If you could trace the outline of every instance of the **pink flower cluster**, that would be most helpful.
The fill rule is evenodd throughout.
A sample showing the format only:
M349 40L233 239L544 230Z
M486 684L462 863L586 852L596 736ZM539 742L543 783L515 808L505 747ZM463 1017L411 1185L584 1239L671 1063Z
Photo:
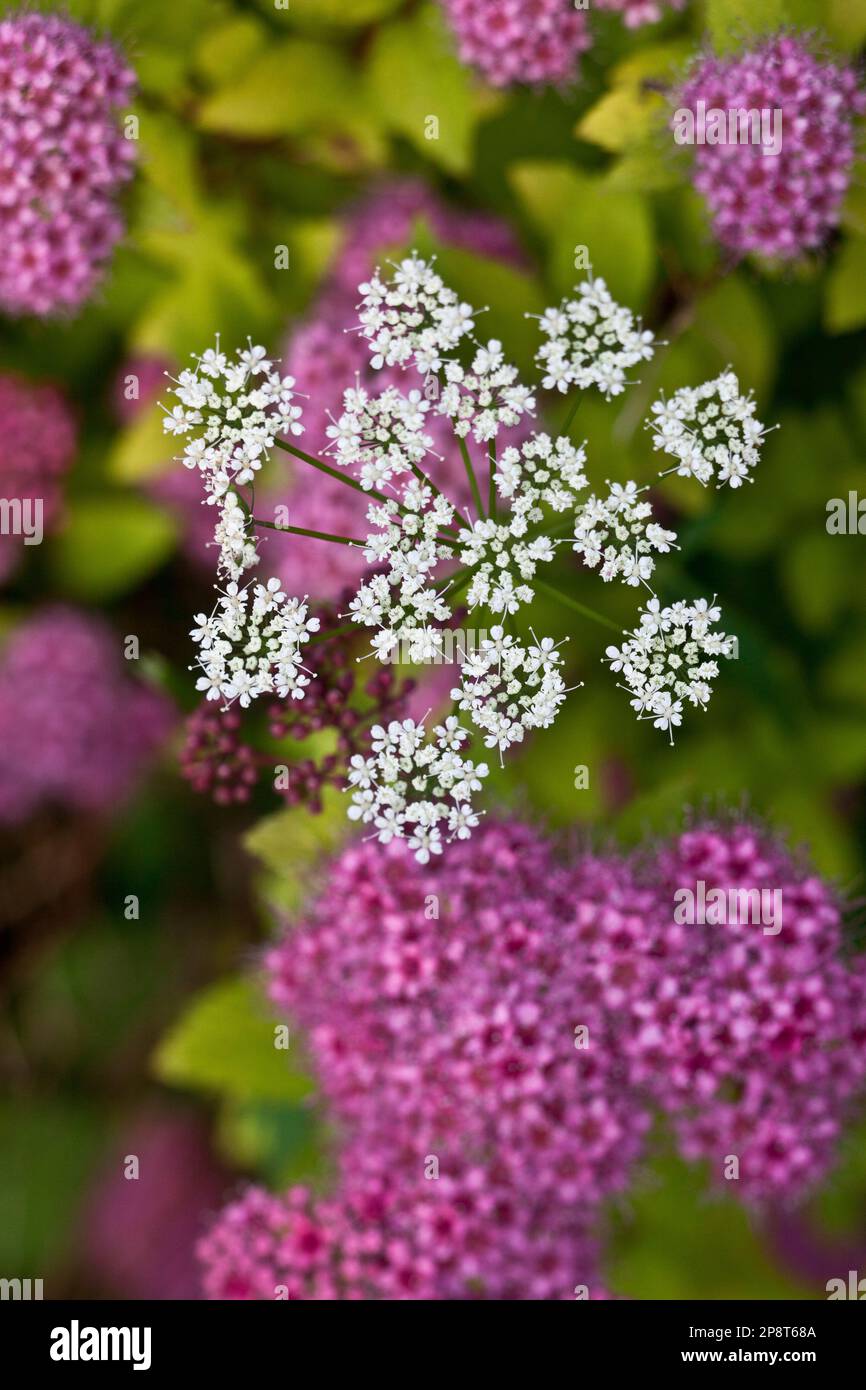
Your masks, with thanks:
M73 462L76 446L76 427L70 407L61 392L53 386L28 382L12 374L2 373L0 377L0 498L31 504L30 525L36 521L35 504L41 503L41 527L46 531L58 520L62 499L61 481ZM23 536L9 534L0 537L0 580L5 579L21 559Z
M492 85L500 87L515 83L538 84L567 82L575 77L579 55L592 45L586 15L569 0L535 0L528 6L524 0L443 0L444 9L454 31L460 61L474 67Z
M75 610L58 607L42 611L15 630L0 655L0 823L18 824L45 807L61 806L74 811L107 812L127 797L172 726L174 710L165 696L129 675L122 653L121 642L102 621Z
M454 34L460 61L474 68L492 86L564 84L577 79L579 55L591 47L592 39L586 12L589 8L619 12L628 29L659 21L666 8L681 9L685 0L592 0L580 7L572 0L469 0L441 0Z
M607 1296L598 1276L601 1203L633 1181L655 1115L668 1116L683 1155L708 1162L710 1182L752 1203L798 1197L827 1173L850 1102L866 1078L866 968L841 961L840 910L830 890L771 841L744 824L692 830L642 860L579 853L562 860L551 843L518 824L489 822L469 843L458 842L441 861L422 866L396 848L354 843L336 860L319 901L267 958L272 999L304 1029L338 1143L338 1187L326 1202L301 1187L280 1198L252 1190L227 1207L200 1246L206 1293L213 1298L434 1298L557 1299ZM756 926L691 925L674 917L675 892L701 879L710 887L779 890L784 904L784 926L775 936Z
M802 40L786 35L772 39L745 55L726 59L706 57L675 100L678 107L696 112L699 99L707 110L781 112L781 149L775 154L765 153L759 143L731 142L695 145L693 183L707 201L715 236L724 247L739 256L751 253L786 261L819 248L838 223L839 210L849 184L856 151L855 118L866 110L866 94L859 90L855 72L813 55Z
M821 879L796 866L777 844L763 839L747 824L724 833L698 828L660 854L657 869L662 903L679 887L700 882L730 890L776 892L780 919L768 928L751 924L684 926L686 940L673 973L660 972L632 1010L640 1025L635 1037L635 1060L672 1118L683 1156L709 1163L712 1177L719 1181L727 1154L739 1158L738 1190L745 1200L759 1201L776 1195L788 1200L815 1186L830 1169L847 1106L866 1078L866 956L844 964L840 912L835 896Z
M115 206L115 194L131 173L136 144L125 139L117 124L117 112L131 100L135 77L111 43L95 40L86 29L60 16L18 12L0 21L0 245L0 307L5 313L43 315L77 309L91 294L124 227Z

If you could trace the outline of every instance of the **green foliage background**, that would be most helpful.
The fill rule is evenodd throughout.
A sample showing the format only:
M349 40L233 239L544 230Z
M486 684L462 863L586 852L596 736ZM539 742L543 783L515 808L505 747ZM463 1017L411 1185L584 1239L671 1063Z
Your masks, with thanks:
M591 629L573 633L577 675L587 686L496 782L500 797L549 823L627 842L678 825L684 808L744 803L808 850L854 901L862 894L866 827L866 593L862 537L826 534L827 500L866 488L866 188L859 168L827 254L786 270L723 264L665 127L665 88L707 42L723 48L783 24L821 31L831 51L857 59L866 40L866 0L707 0L644 30L626 31L616 16L590 13L596 42L571 90L492 92L457 62L437 5L396 0L293 0L286 10L263 0L71 0L63 8L124 44L139 74L140 172L127 200L129 230L97 300L70 322L0 322L0 365L63 383L76 404L83 429L64 529L29 559L0 606L4 630L36 604L58 597L105 610L120 632L140 632L151 672L189 708L187 619L207 598L180 558L176 524L141 488L168 465L156 411L119 430L108 405L109 383L131 352L181 359L213 337L278 343L289 321L306 309L339 243L343 211L386 172L415 172L456 205L495 211L517 231L532 267L522 273L440 246L443 273L472 300L490 305L489 328L523 367L531 362L535 334L524 314L539 311L573 284L575 246L588 245L595 271L671 342L618 405L584 404L581 415L596 478L655 480L656 468L642 420L657 391L699 381L730 364L758 396L761 419L778 422L753 486L725 496L670 478L658 490L681 515L682 554L661 572L671 594L717 592L741 654L722 674L708 714L687 720L674 748L632 714L598 662L608 638ZM86 1285L77 1248L81 1203L110 1144L144 1101L167 1094L207 1115L216 1149L231 1170L277 1183L327 1172L326 1143L303 1098L311 1090L298 1042L285 1066L269 1044L273 1025L247 965L283 910L300 906L323 855L344 833L342 806L330 803L316 822L297 812L220 813L193 798L168 764L105 835L82 902L37 933L12 932L4 955L6 1100L0 1107L0 1269L48 1274L68 1292ZM662 1154L631 1203L615 1213L611 1286L634 1297L774 1297L820 1293L780 1265L759 1225L728 1203L702 1204L695 1175ZM852 1135L841 1171L812 1215L826 1231L866 1236L864 1144ZM634 595L610 590L606 611L628 623ZM123 897L141 896L141 921L123 920ZM593 578L572 580L575 596L593 602ZM569 626L552 608L545 631L564 637ZM589 767L590 787L575 790L572 768ZM274 247L288 247L290 269L275 269ZM439 139L425 138L427 115L439 117Z

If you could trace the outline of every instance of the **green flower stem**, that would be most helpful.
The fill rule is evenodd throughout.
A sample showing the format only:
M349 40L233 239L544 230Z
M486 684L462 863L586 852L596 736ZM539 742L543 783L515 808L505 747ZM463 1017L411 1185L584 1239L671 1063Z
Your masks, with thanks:
M495 440L491 440L488 445L489 469L488 504L488 515L495 520L496 516L497 497L495 481L497 465L497 461Z
M485 514L477 481L466 443L464 438L458 436L458 441L472 494L479 518L483 518Z
M583 393L579 393L576 397L561 428L561 433L564 435L568 434L570 427L573 422L583 399Z
M353 622L333 628L322 630L310 637L307 645L314 645L338 636L344 635L353 632L358 633L362 630L359 625Z
M320 471L363 494L382 503L392 500L376 490L363 488L362 484L347 474L306 453L278 437L275 441L276 446Z
M270 529L282 534L293 534L340 544L363 548L366 543L357 539L340 536L300 527L288 525L282 526L251 516L252 524Z
M540 589L569 608L590 619L622 635L622 629L620 625L603 615L588 607L556 587L535 577L531 582L536 588Z

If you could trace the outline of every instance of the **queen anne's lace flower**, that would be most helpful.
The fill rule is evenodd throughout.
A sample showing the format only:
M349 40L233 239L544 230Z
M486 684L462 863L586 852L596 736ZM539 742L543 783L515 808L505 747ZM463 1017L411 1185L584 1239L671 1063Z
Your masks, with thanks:
M726 483L733 488L739 488L744 481L751 481L751 471L759 460L760 447L767 430L755 416L755 403L751 392L746 396L741 395L737 376L728 369L718 377L695 388L680 388L669 401L661 399L652 404L653 418L646 423L654 435L654 446L678 460L677 466L666 471L695 477L703 486L715 477L717 488Z
M358 287L362 296L358 317L361 332L370 345L371 365L377 369L385 365L406 366L412 359L424 374L438 372L443 361L474 328L474 310L445 284L432 265L414 255L405 259L395 267L392 282L384 282L378 272Z
M627 639L620 648L608 646L605 657L613 672L622 673L625 684L619 686L633 696L630 702L640 719L652 719L655 728L668 731L673 744L673 729L682 723L683 702L705 709L712 693L711 682L719 673L717 657L733 657L736 639L713 629L722 614L714 599L710 605L703 598L690 603L681 601L663 609L655 597L641 610L639 627L626 634Z
M548 389L555 389L563 393L575 387L580 389L597 388L607 400L622 393L628 383L625 373L640 362L651 359L656 345L651 332L643 329L630 310L617 304L610 295L603 278L585 280L577 288L577 297L564 299L558 308L549 308L539 320L541 330L548 340L538 350L535 363L544 373L542 384Z
M372 757L354 756L347 776L352 793L349 818L374 825L379 841L386 844L393 838L405 838L420 864L442 851L444 830L448 840L468 838L479 819L470 802L489 772L486 764L464 759L459 751L469 735L453 715L433 729L435 741L428 740L423 721L392 721L387 728L373 726Z
M567 693L561 673L562 658L552 639L546 638L527 649L516 642L498 625L492 628L489 638L482 641L478 652L467 657L463 664L461 684L451 692L458 708L469 713L473 723L484 732L485 747L499 749L500 754L515 743L522 742L526 730L550 727Z
M196 615L197 627L190 632L200 651L199 664L203 673L195 686L210 699L238 700L243 708L259 695L274 694L282 698L300 699L309 678L302 669L300 648L320 626L318 618L308 616L306 603L286 596L277 579L270 579L266 585L258 584L239 589L236 583L229 584L210 617Z
M648 502L638 500L644 491L631 481L624 486L608 482L609 496L603 499L592 496L584 503L577 515L572 549L580 555L587 566L595 569L601 562L600 575L605 582L618 577L629 586L646 585L654 570L655 564L651 552L667 553L676 540L676 533L651 522L652 508Z
M519 640L506 629L513 615L551 587L537 572L555 560L557 543L567 544L605 579L650 588L656 557L675 546L675 533L653 521L651 506L636 483L608 484L608 496L580 500L587 486L585 446L538 431L519 442L505 432L534 411L534 390L520 382L497 340L479 343L472 334L480 311L454 294L431 265L412 253L387 281L377 272L362 284L358 322L384 386L377 392L359 383L345 391L342 414L327 429L337 470L282 441L285 448L369 495L365 541L306 529L303 535L355 544L369 569L340 615L370 633L370 654L381 661L440 662L451 649L461 608L494 625L462 658L460 677L451 682L452 712L430 731L426 717L375 727L370 753L353 756L348 780L352 818L371 826L380 840L404 839L424 862L478 824L472 800L488 769L469 758L473 733L498 754L552 723L567 694L560 645L547 636ZM191 436L183 461L203 474L207 499L218 506L219 573L228 583L211 618L199 615L193 636L199 648L199 688L210 698L245 704L266 693L300 701L309 682L301 651L318 627L303 600L286 598L277 579L243 589L237 582L259 559L254 536L252 485L278 434L302 432L292 377L280 377L262 348L251 346L231 363L217 346L177 382L178 404L166 419L166 429ZM711 630L719 611L701 600L662 609L653 598L621 650L608 648L608 661L623 674L636 714L669 731L681 723L684 702L705 709L718 668L714 657L731 655L734 640ZM619 393L628 368L655 351L652 336L594 280L541 320L550 341L539 355L552 385ZM681 470L737 485L756 461L764 431L732 372L655 406L656 443L677 457ZM448 496L425 472L426 459L451 445L465 466L472 506Z

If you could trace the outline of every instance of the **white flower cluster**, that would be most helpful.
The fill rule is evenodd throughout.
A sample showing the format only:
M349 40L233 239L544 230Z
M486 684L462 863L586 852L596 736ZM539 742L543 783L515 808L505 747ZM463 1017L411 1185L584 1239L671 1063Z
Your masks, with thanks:
M191 635L198 648L197 668L202 672L195 686L209 698L248 705L252 699L267 694L299 700L308 681L301 663L301 647L319 627L318 619L308 617L306 603L286 596L277 579L239 588L237 580L260 561L249 510L242 502L239 489L251 484L278 435L302 433L301 410L295 403L294 378L281 376L267 357L265 348L251 345L231 360L220 350L218 337L216 347L197 359L195 368L181 373L172 391L178 402L163 420L166 432L189 438L181 462L200 473L206 501L218 508L213 537L218 550L217 573L230 580L211 615L197 614Z
M473 332L475 311L471 305L459 301L458 297L442 280L432 265L413 254L396 265L391 282L384 282L377 271L368 282L360 284L359 322L362 334L370 344L371 364L375 370L387 366L406 366L413 361L421 375L435 374L465 336Z
M349 817L374 826L377 838L384 844L395 838L405 838L421 864L442 851L444 830L449 840L468 838L478 823L478 813L472 809L472 797L488 774L486 763L476 764L462 757L460 750L469 735L454 716L449 716L444 723L433 728L434 739L428 739L423 721L392 721L386 729L377 724L372 730L372 756L365 758L359 754L351 759L348 780L352 793Z
M378 272L360 287L359 323L375 369L414 369L424 388L400 390L391 371L380 392L350 387L327 433L334 458L371 493L364 557L369 569L348 605L352 621L370 632L372 655L389 662L397 651L418 663L441 659L461 607L480 610L495 623L480 647L464 653L450 715L432 730L410 720L373 727L370 754L353 756L348 775L352 818L370 826L381 841L405 838L422 863L478 824L472 801L489 769L465 756L472 729L501 757L528 732L552 725L567 694L560 648L551 637L521 639L506 631L508 620L544 586L537 568L554 560L558 542L567 545L604 579L648 587L658 556L677 546L675 533L654 522L645 487L607 483L607 495L587 497L586 450L566 437L535 432L518 444L497 438L533 413L536 400L494 339L482 345L473 337L478 311L447 287L433 266L412 254L384 281ZM285 596L276 580L239 589L237 580L258 561L253 531L251 484L276 437L302 431L292 378L282 378L261 349L251 346L230 362L217 346L176 382L177 401L165 428L188 437L182 462L201 472L207 500L217 505L218 573L229 582L211 617L197 616L198 688L215 698L247 704L262 693L300 700L308 683L300 655L318 626L302 600ZM703 600L664 607L653 597L640 612L639 626L605 654L638 715L673 735L687 704L706 709L720 657L733 655L734 640L716 629L719 609ZM608 400L623 391L629 369L653 356L656 343L630 311L615 303L602 280L588 280L540 320L545 340L536 357L548 389L598 389ZM738 486L753 466L765 431L731 371L652 407L655 445L674 455L677 471ZM476 508L462 513L426 476L426 460L443 447L445 420L468 473Z
M551 637L523 648L498 625L492 628L489 638L482 641L480 649L467 657L462 668L460 685L451 692L458 708L470 714L473 724L484 732L486 748L499 748L500 754L512 745L523 740L525 730L550 727L567 692L561 673L562 659Z
M391 282L383 282L378 272L360 287L359 325L371 349L371 365L376 369L386 366L414 367L425 380L425 391L435 379L436 392L428 399L436 414L450 419L457 438L465 438L471 433L478 444L494 440L501 429L515 426L524 415L533 413L536 403L531 389L519 383L517 368L505 360L501 342L492 338L485 345L474 343L475 351L467 369L454 354L463 340L471 337L478 309L461 301L443 282L432 265L413 254L396 265ZM444 376L442 390L438 390L438 373ZM352 461L340 456L340 462Z
M380 629L370 645L381 659L387 659L400 641L428 639L431 624L447 623L452 611L444 601L434 579L434 572L443 561L454 557L454 549L450 543L439 538L440 531L451 523L455 513L452 505L443 496L434 496L430 488L414 480L404 489L402 505L392 500L370 506L367 517L379 529L368 536L364 556L371 565L388 567L361 583L349 606L352 619L362 625Z
M620 648L608 646L605 658L614 672L621 672L626 685L618 684L632 695L631 704L640 719L652 719L655 728L669 731L673 744L673 729L681 724L684 699L696 707L705 709L712 693L710 682L719 674L717 658L734 656L735 638L713 629L722 614L719 608L703 599L688 603L683 600L663 609L654 597L640 612L640 626L625 635L627 639Z
M606 499L592 495L582 506L576 516L573 549L588 567L595 568L603 561L599 575L606 582L618 577L629 586L646 585L656 566L651 552L668 553L676 541L676 534L651 521L652 506L639 498L648 488L641 489L631 480L624 486L608 483L609 493Z
M576 287L577 297L563 300L559 307L548 309L539 321L542 332L548 340L538 351L535 364L544 372L542 386L564 393L572 388L585 389L595 387L608 399L622 393L627 384L626 371L642 361L651 359L656 345L651 332L643 329L630 310L616 303L602 278L586 280Z
M190 633L199 648L198 665L203 673L195 685L209 699L222 699L229 704L237 699L243 708L258 696L269 694L284 698L301 699L308 679L301 665L301 647L319 627L319 619L308 616L306 603L286 596L276 578L265 584L248 585L241 589L234 583L229 584L209 618L203 612L195 616L197 627Z
M751 481L750 472L759 460L759 451L766 429L755 417L755 403L751 392L746 396L741 395L737 376L731 371L726 371L718 377L695 388L682 388L668 401L661 399L652 404L653 419L646 421L654 436L654 445L677 460L677 465L666 471L694 477L704 486L715 476L717 487L727 483L733 488L739 488L744 481Z
M411 472L413 464L420 466L434 442L424 430L430 404L417 389L404 394L392 385L374 397L359 387L344 392L344 410L338 420L326 429L326 433L332 442L329 447L339 465L351 468L366 490L379 490L393 479Z
M178 403L164 416L164 431L179 436L193 436L185 446L182 461L186 467L200 471L206 500L221 510L214 537L219 548L218 572L235 581L259 559L250 526L239 505L236 489L252 483L279 435L302 433L301 407L296 404L295 380L290 376L282 377L268 358L264 347L251 345L230 359L220 349L218 336L216 346L202 354L194 369L182 371L172 391Z
M535 399L530 389L518 383L518 369L505 361L500 341L491 339L477 350L467 371L456 361L446 361L444 373L446 383L436 403L436 413L451 418L456 436L466 438L470 432L477 443L493 441L501 428L515 427L524 414L532 414L535 408Z
M553 439L545 433L536 433L519 448L512 446L505 448L497 464L495 480L498 498L509 502L514 520L520 516L528 522L538 522L543 518L542 504L557 512L563 512L576 505L577 494L589 485L584 470L586 455L584 446L575 446L565 435Z

